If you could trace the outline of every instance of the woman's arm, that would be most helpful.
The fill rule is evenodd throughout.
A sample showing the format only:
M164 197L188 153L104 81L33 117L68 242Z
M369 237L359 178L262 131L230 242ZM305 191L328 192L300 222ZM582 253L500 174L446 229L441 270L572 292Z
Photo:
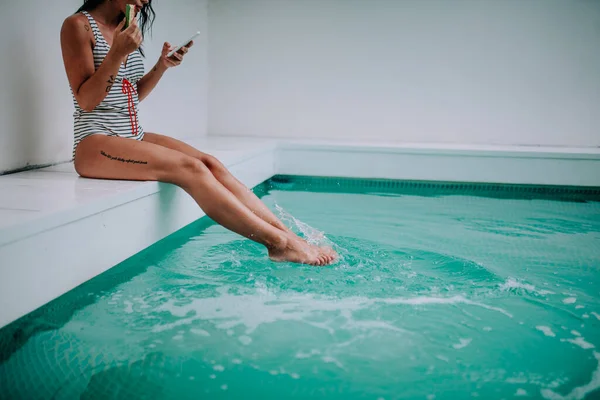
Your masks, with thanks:
M146 98L152 91L156 86L164 74L167 68L163 66L158 62L150 72L140 79L137 83L138 98L140 102Z
M93 51L93 35L86 16L78 14L66 19L61 30L61 44L66 73L75 97L80 107L86 111L92 111L104 100L114 83L121 65L129 53L138 48L141 43L141 33L135 24L123 31L124 19L115 30L113 45L99 68L95 70Z
M193 45L193 41L182 48L171 57L167 57L168 53L170 52L171 46L168 42L164 43L161 56L159 60L152 70L137 82L137 87L138 97L140 102L148 96L156 86L168 68L180 65L184 56Z

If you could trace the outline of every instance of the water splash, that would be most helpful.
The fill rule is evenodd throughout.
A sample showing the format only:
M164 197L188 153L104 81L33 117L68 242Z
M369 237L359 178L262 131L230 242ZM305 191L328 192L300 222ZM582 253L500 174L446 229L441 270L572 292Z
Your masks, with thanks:
M517 292L524 291L540 295L542 296L550 294L555 294L554 292L547 290L536 290L535 286L531 284L525 283L519 280L512 277L509 277L503 284L499 285L499 289L503 291Z
M301 232L307 242L311 244L318 245L330 244L327 237L326 238L325 233L307 224L293 216L282 207L278 204L275 204L275 208L282 222L287 223L288 226L291 225Z

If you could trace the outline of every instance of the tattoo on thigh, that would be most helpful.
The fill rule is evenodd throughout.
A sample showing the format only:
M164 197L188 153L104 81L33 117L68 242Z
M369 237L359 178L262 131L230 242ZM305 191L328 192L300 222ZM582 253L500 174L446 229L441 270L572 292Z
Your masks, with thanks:
M106 87L106 91L107 93L110 92L111 89L115 82L115 78L114 75L110 75L110 77L108 81L107 80L108 86Z
M146 161L142 161L130 159L126 159L119 157L112 156L103 151L100 151L101 155L111 160L119 161L119 162L131 164L142 164L146 165L149 163Z

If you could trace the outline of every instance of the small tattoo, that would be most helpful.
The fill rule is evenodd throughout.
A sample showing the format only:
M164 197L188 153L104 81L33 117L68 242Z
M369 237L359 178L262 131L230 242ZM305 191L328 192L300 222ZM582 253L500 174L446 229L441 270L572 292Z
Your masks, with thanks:
M86 31L90 31L90 27L88 25L84 25L84 27Z
M103 151L100 151L101 155L111 160L114 160L125 163L140 164L142 164L147 165L149 163L146 161L142 161L130 159L124 159L120 157L115 157L108 154Z
M107 93L110 92L111 89L115 82L115 80L114 75L110 75L110 77L108 81L106 82L109 84L106 88L106 91Z

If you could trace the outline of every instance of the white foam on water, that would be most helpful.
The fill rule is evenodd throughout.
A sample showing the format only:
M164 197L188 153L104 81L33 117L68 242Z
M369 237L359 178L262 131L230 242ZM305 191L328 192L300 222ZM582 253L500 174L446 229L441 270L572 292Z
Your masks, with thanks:
M573 334L575 336L581 336L581 332L580 334L579 332L575 330L571 330L571 334Z
M583 305L578 305L574 308L577 309L582 309L586 307Z
M458 296L446 297L434 297L424 296L409 298L383 299L380 301L390 304L424 305L437 304L465 304L472 305L499 312L511 318L514 316L501 308L490 306L467 299L463 296L457 295Z
M537 293L540 295L543 295L554 294L556 293L548 290L539 290Z
M336 359L333 357L329 356L325 356L321 358L326 363L331 363L335 365L341 369L345 369L344 365Z
M240 364L243 362L239 359L233 359L232 362L234 364Z
M376 329L383 330L388 330L403 333L409 332L404 329L396 327L393 325L384 321L370 320L353 320L351 324L344 325L345 328L361 328L367 331Z
M212 374L208 377L211 379L216 379L216 375L214 374Z
M299 359L309 358L313 356L314 355L319 355L321 352L319 350L313 349L310 352L310 353L297 352L296 356L295 357Z
M435 394L430 394L427 396L427 400L434 400L436 398Z
M583 314L582 317L584 319L589 319L589 315L587 314Z
M127 300L126 300L122 303L126 306L124 310L125 313L130 314L134 312L133 307L133 303Z
M436 355L436 358L447 363L449 362L449 358L446 357L441 355Z
M594 356L598 362L598 365L595 371L593 371L590 381L586 384L575 388L571 390L571 392L564 396L549 389L545 389L541 390L541 394L545 399L552 400L580 400L584 399L587 395L599 389L600 389L600 353L594 352Z
M296 373L291 373L290 376L294 379L299 379L300 377L300 375Z
M228 389L228 386L224 384L224 385L221 386L221 389L225 391L226 390Z
M176 335L171 338L174 340L183 340L183 335L179 334Z
M226 369L221 365L217 365L213 366L214 371L222 372Z
M592 312L590 313L594 316L599 320L600 320L600 314L599 314L595 312Z
M516 384L521 384L528 383L528 379L525 377L521 376L519 377L515 377L507 378L506 381L507 383Z
M210 336L210 333L202 329L195 328L191 328L190 331L190 332L200 336Z
M241 343L245 345L249 345L252 341L252 339L250 337L243 335L238 338L238 339Z
M515 396L526 396L528 395L526 391L527 390L525 390L521 388L517 389L517 390L515 394Z
M462 296L442 297L423 296L408 298L377 298L373 299L361 297L335 298L295 293L271 293L267 291L241 295L231 294L228 287L222 287L217 290L220 295L209 298L197 298L185 303L170 299L155 309L154 312L167 312L180 319L172 323L154 326L151 331L158 332L172 329L179 326L190 324L197 320L210 321L218 329L228 330L238 326L244 326L248 335L262 325L280 321L299 321L330 332L334 331L330 325L341 317L346 320L344 329L366 332L375 329L390 330L400 333L406 333L406 331L387 321L355 319L353 313L379 304L416 306L431 305L448 305L463 304L475 306L498 312L512 318L511 314L501 308L489 306L466 298ZM313 316L331 312L331 318L321 322L315 322ZM239 338L245 344L251 338Z
M483 326L483 330L487 332L492 331L492 328L488 326L484 327Z
M451 346L455 349L461 349L467 346L471 343L472 339L470 338L459 338L459 342L458 344L454 344Z
M563 303L566 304L572 304L576 302L578 300L574 297L570 297L563 299Z
M182 319L175 322L167 324L161 325L157 325L152 328L152 332L157 333L173 329L174 328L184 325L189 325L193 323L195 321L192 319Z
M591 349L596 347L592 344L586 341L583 337L579 336L574 339L567 339L565 340L576 345L584 349Z
M557 335L552 331L550 327L544 326L536 326L536 329L544 333L545 336L554 337Z

